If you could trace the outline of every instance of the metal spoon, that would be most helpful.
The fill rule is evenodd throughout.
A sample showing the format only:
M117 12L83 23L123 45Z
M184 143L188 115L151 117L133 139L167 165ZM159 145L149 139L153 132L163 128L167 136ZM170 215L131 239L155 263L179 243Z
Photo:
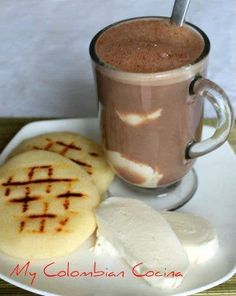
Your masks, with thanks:
M184 22L187 11L189 6L190 0L175 0L170 21L178 26L182 26Z

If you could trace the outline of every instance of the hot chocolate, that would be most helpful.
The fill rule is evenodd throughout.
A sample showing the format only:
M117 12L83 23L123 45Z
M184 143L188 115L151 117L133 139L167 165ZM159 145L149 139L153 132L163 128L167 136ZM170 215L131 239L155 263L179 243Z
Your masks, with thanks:
M146 187L156 187L162 185L171 184L177 181L185 175L191 167L193 162L185 158L185 154L188 144L194 141L200 141L201 137L203 110L203 105L202 100L192 101L189 95L189 86L192 80L188 80L168 85L135 85L116 81L97 72L98 90L98 95L103 106L101 110L101 120L105 151L108 159L118 175L131 183Z
M97 40L95 50L100 59L107 64L109 64L118 69L130 72L140 72L144 73L157 72L169 70L189 64L197 59L203 51L204 44L200 34L186 26L181 27L171 24L169 20L147 20L139 20L123 23L112 27L104 32Z
M116 173L125 180L138 186L151 188L169 185L181 179L192 167L193 161L186 158L186 150L189 144L194 141L200 141L201 137L203 110L203 100L194 100L194 96L190 92L190 84L196 74L204 74L207 63L206 59L196 65L189 67L182 67L195 61L202 53L204 45L201 35L188 26L180 28L170 24L167 20L153 19L139 19L121 23L106 30L97 38L95 45L95 51L99 60L112 66L105 66L97 65L95 69L96 73L98 97L100 102L101 121L104 149L108 160ZM172 69L176 69L168 72L161 72Z

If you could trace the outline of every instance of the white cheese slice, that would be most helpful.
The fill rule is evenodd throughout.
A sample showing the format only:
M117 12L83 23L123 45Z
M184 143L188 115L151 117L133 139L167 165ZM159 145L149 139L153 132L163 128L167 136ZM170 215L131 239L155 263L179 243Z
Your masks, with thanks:
M153 286L164 288L174 288L179 286L189 266L188 257L183 247L172 229L161 214L151 208L141 201L125 198L112 197L102 202L96 212L99 236L97 246L104 244L111 252L114 256L114 249L131 267L131 274L134 276L144 274L149 271L148 276L141 277ZM134 271L133 266L141 263ZM150 276L154 273L150 271L155 271L156 275Z
M114 247L109 241L105 239L105 237L100 234L98 230L97 229L96 235L97 239L93 250L96 255L107 254L108 254L114 257L120 257L119 253L117 251Z
M205 219L201 217L197 216L193 214L180 212L162 212L163 217L165 218L172 228L183 245L187 253L190 263L201 263L206 261L214 255L219 247L218 240L215 228Z

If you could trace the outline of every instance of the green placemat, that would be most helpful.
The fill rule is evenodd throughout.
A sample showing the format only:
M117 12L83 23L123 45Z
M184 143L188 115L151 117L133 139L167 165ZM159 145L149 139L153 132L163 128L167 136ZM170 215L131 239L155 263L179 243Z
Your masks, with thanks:
M32 121L39 120L35 118L0 118L0 152L5 146L17 132L19 129L27 123ZM202 296L208 296L206 295L215 296L236 296L236 275L226 282L216 287L206 291L196 294ZM16 287L0 279L0 295L8 296L13 295L22 295L26 296L31 295L36 295L38 294L31 293ZM232 132L230 136L229 141L233 148L236 153L236 123ZM210 125L214 125L215 120L206 119L205 123Z

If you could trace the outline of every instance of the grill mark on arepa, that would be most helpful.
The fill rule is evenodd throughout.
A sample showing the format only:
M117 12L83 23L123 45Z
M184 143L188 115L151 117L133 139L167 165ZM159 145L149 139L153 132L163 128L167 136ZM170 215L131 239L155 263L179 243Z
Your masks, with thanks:
M64 201L63 205L66 211L69 207L70 205L70 202L68 198L67 197Z
M67 147L63 148L60 152L60 154L64 156L67 152L69 149L69 147Z
M32 167L29 172L28 175L30 181L33 177L35 168L35 167Z
M89 175L91 175L94 173L91 171L93 167L92 166L92 165L86 163L81 161L82 160L78 160L71 158L69 158L70 160L81 166L85 167L86 170Z
M13 198L9 200L9 202L14 203L22 203L22 212L26 212L28 209L28 203L32 201L38 200L40 198L37 196L30 196L30 189L31 188L27 187L25 188L26 192L25 190L25 196L20 198Z
M26 185L42 183L50 183L63 182L67 182L78 181L78 179L62 178L61 179L57 178L49 178L47 179L40 179L24 181L8 181L1 184L4 186L17 186Z
M41 148L34 145L35 146L32 146L33 149L38 150L45 150Z
M46 150L48 150L53 146L54 142L50 142L43 148ZM48 139L47 139L47 140L51 141Z
M51 189L52 185L50 184L48 184L46 189L46 193L50 193L51 191Z
M51 177L53 174L53 167L51 165L48 170L48 177Z
M28 174L29 180L32 180L33 177L36 169L37 170L47 169L48 175L49 178L52 175L53 169L51 165L44 165L42 166L37 166L31 167Z
M76 163L82 166L89 167L87 168L92 168L92 165L86 163L81 161L82 160L78 160L71 158L69 159Z
M26 197L18 198L20 199L14 198L9 201L9 202L18 203L27 203L25 202L29 203L27 202L37 200L40 198L35 196L35 197L24 196Z
M82 148L75 145L74 145L73 141L71 144L67 144L61 141L55 141L56 144L63 146L69 149L72 149L80 151L82 150Z
M69 220L69 218L66 218L66 219L59 221L59 224L62 226L57 227L55 230L59 232L63 230L62 229L66 224Z
M46 221L46 219L44 219L48 217L46 217L39 217L43 219L40 220L39 226L39 230L35 232L43 233L41 232L44 232ZM44 202L44 210L43 214L44 216L47 215L48 207L48 202ZM50 215L52 215L51 213ZM56 215L55 216L56 218Z
M22 212L26 212L29 206L29 202L35 201L41 198L38 196L30 196L31 191L30 184L38 184L47 183L45 190L46 193L50 193L52 184L58 182L68 182L68 186L70 187L73 181L79 181L79 179L69 178L52 178L53 172L53 167L50 165L43 165L39 166L29 167L28 176L28 180L23 181L13 180L13 176L9 177L7 181L1 184L6 187L5 191L5 195L9 197L11 190L10 186L25 186L25 196L16 198L11 198L8 202L17 203L22 203ZM40 213L36 213L28 215L25 215L23 219L19 223L19 232L23 232L29 220L33 219L39 219L38 228L30 230L29 231L33 233L44 233L45 231L47 219L54 219L58 217L55 213L48 213L48 209L49 205L48 202L44 202L44 210ZM68 191L60 194L56 197L65 199L63 205L65 209L68 209L70 204L70 198L77 197L82 197L87 195L81 193L72 192ZM34 179L35 170L41 170L46 169L48 178L42 179ZM54 231L60 232L66 224L70 218L66 218L66 219L58 221L58 226L54 228Z
M82 149L81 147L77 146L72 142L69 144L66 143L62 141L55 141L49 138L46 138L46 139L49 143L43 148L46 150L48 150L55 144L65 147L65 152L63 149L61 153L66 153L67 151L67 150L71 149L79 151L83 150Z
M43 218L40 222L40 227L39 232L44 232L45 224L46 220L44 219Z
M24 228L25 224L25 221L21 221L20 224L20 232L22 232Z
M91 156L98 157L99 157L99 154L95 152L91 152L89 153Z
M72 142L69 144L64 143L66 142L60 141L53 141L52 139L48 138L45 140L49 142L46 146L42 148L35 146L33 146L34 149L43 150L50 150L54 144L60 145L64 147L60 152L57 152L60 154L64 156L66 156L65 154L67 153L69 149L73 149L79 151L83 150L82 149L81 147L77 146ZM88 174L91 175L93 174L92 170L93 166L89 164L80 160L69 158L72 161L79 165L84 166ZM87 154L89 154L94 157L99 157L99 154L95 152L91 152Z
M82 193L75 193L68 191L67 192L57 195L57 198L65 198L63 205L66 210L68 209L70 205L70 201L69 198L72 197L85 197L86 195Z
M70 218L66 218L66 219L60 221L59 223L60 225L65 226L69 219Z
M82 193L73 193L68 191L68 192L60 194L56 197L60 198L75 197L81 197L86 195Z
M48 202L44 202L44 213L47 213L48 209Z
M39 229L37 230L32 230L33 233L43 233L45 230L47 220L46 220L47 218L52 219L58 218L56 214L47 213L48 208L48 204L46 201L44 204L44 213L40 214L33 214L26 216L26 219L40 219L39 224ZM68 218L64 218L66 219L63 219L58 222L59 226L54 229L55 231L60 232L61 232L70 219ZM24 230L26 223L24 220L20 222L20 230L18 231L22 232Z
M70 218L66 218L66 219L59 221L59 224L62 226L57 227L55 230L58 232L62 231L64 226L65 226L69 219Z
M60 146L64 147L62 151L58 152L63 155L70 149L77 150L77 151L81 151L82 149L81 147L77 146L72 142L69 144L64 143L66 142L60 141L55 141L51 139L47 138L46 137L46 141L50 142L48 143L42 148L39 147L34 145L33 148L33 149L40 150L49 150L53 147L52 146L56 144Z
M28 216L28 218L33 219L42 219L39 222L39 229L37 230L32 230L33 233L43 233L45 229L46 222L46 218L56 218L57 216L58 215L48 213L44 213L42 214L33 214Z
M5 192L5 196L9 196L11 190L9 189L11 188L6 188Z
M44 218L56 218L57 216L58 215L48 213L45 213L41 214L32 214L28 216L27 217L31 219Z
M26 219L20 222L20 232L22 232L23 231L26 224L27 219L36 219L40 219L39 224L39 229L37 230L33 229L32 232L35 233L43 233L45 229L46 223L46 218L55 218L58 216L56 215L51 213L47 213L48 209L48 202L44 202L44 208L43 213L39 214L32 214L25 217ZM60 222L58 223L61 225L63 225Z

